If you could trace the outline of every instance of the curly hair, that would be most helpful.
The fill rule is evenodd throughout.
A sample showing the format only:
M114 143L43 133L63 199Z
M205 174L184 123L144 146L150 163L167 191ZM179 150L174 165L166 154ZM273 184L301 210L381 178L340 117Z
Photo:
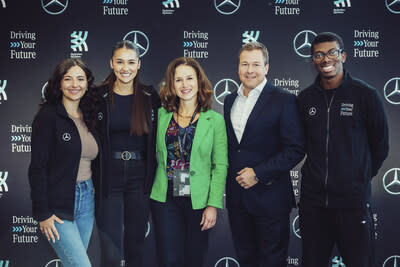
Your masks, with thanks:
M90 130L94 129L97 119L97 105L100 100L95 90L94 81L94 77L91 70L87 66L82 60L69 58L70 59L66 59L57 65L47 83L45 90L44 97L40 106L42 108L48 105L55 105L61 103L63 95L61 88L61 82L64 76L68 71L71 67L76 66L80 67L84 72L86 76L88 85L88 91L84 95L80 101L79 107L83 115L83 119L86 125Z
M178 66L182 65L186 65L192 67L195 71L197 76L198 84L198 91L197 98L198 104L202 111L206 111L211 108L212 100L212 86L204 71L200 65L195 59L187 57L180 57L175 59L170 63L168 67L164 78L161 84L160 89L160 96L163 107L169 112L176 112L178 111L180 99L177 96L174 87L174 81L175 71Z
M148 100L148 93L144 92L146 90L146 86L140 82L139 73L137 73L134 79L133 84L133 92L131 104L130 135L134 134L138 136L141 136L149 132L149 126L151 123L151 118L149 112L147 112L150 108L150 103ZM99 86L106 86L108 89L108 96L111 108L115 107L114 106L114 84L116 80L116 76L113 70ZM135 51L136 55L139 57L140 53L139 48L132 42L128 40L124 40L115 44L112 50L111 57L111 61L116 51L123 48L128 49Z

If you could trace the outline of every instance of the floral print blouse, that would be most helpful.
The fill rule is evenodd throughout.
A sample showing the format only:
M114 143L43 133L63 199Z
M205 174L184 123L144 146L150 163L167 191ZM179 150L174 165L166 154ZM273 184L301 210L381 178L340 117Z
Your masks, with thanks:
M190 155L196 127L197 121L185 128L181 127L175 120L173 115L168 126L166 134L165 139L167 150L167 164L166 169L168 180L171 180L173 177L173 170L176 169L189 169L190 163ZM187 131L185 142L183 145L183 157L181 157L178 136L179 135L182 143L185 131Z

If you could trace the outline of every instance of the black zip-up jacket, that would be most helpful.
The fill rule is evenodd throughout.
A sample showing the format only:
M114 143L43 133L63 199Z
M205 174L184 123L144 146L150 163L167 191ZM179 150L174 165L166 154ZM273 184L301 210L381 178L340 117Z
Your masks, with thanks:
M146 160L146 173L145 178L144 193L148 194L151 190L153 184L157 163L155 150L158 108L162 105L157 91L151 86L143 86L144 94L149 97L146 100L150 102L149 107L151 107L148 111L151 115L151 124L149 128L149 132L146 136L146 148L145 152ZM104 157L104 173L102 187L102 196L107 197L110 192L111 188L110 178L111 148L109 129L110 107L108 93L108 87L104 86L98 88L98 93L102 96L103 100L100 107L100 117L99 132L100 132L103 145Z
M307 158L302 168L301 195L300 203L323 207L340 208L355 208L364 207L370 201L371 193L371 180L377 173L388 153L388 127L382 101L376 89L357 79L353 78L345 71L344 79L329 101L320 84L320 77L318 76L314 84L302 91L298 97L298 104L305 127L306 135L306 144Z
M82 148L80 136L77 128L73 120L68 115L63 105L60 103L56 105L48 105L42 108L35 117L32 125L31 148L31 161L28 173L31 193L33 217L38 221L42 221L49 218L54 214L59 218L72 221L74 213L75 193L75 189ZM99 136L95 131L91 131L99 147L99 153L96 159L92 161L91 167L92 171L92 179L96 189L100 183L102 170L100 163L102 154Z

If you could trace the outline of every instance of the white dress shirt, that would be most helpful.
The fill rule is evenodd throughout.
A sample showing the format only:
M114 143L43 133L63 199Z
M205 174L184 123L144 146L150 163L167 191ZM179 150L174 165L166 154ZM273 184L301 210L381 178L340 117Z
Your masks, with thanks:
M245 96L243 92L244 89L243 84L241 84L238 91L238 95L235 100L232 106L231 111L231 120L234 131L239 144L241 142L242 136L249 117L261 93L267 82L267 78L263 78L265 79L256 87L249 92L248 97Z

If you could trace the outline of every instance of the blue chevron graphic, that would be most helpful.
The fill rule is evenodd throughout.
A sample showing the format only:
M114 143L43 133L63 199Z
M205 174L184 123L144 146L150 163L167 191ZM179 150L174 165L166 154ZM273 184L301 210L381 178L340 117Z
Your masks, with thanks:
M354 45L355 47L359 47L364 45L364 42L362 41L354 41Z
M193 47L193 42L190 41L186 42L184 40L183 45L183 47Z
M104 0L103 3L104 4L112 4L113 2L113 0Z
M10 42L10 48L19 48L21 45L19 42Z
M0 260L0 267L8 267L9 265L9 260L5 260L4 262L4 260Z
M11 136L11 141L21 141L22 137L21 139L21 136Z
M285 0L275 0L275 4L284 4L285 2Z
M13 226L12 228L12 232L22 232L23 230L24 229L20 226Z

